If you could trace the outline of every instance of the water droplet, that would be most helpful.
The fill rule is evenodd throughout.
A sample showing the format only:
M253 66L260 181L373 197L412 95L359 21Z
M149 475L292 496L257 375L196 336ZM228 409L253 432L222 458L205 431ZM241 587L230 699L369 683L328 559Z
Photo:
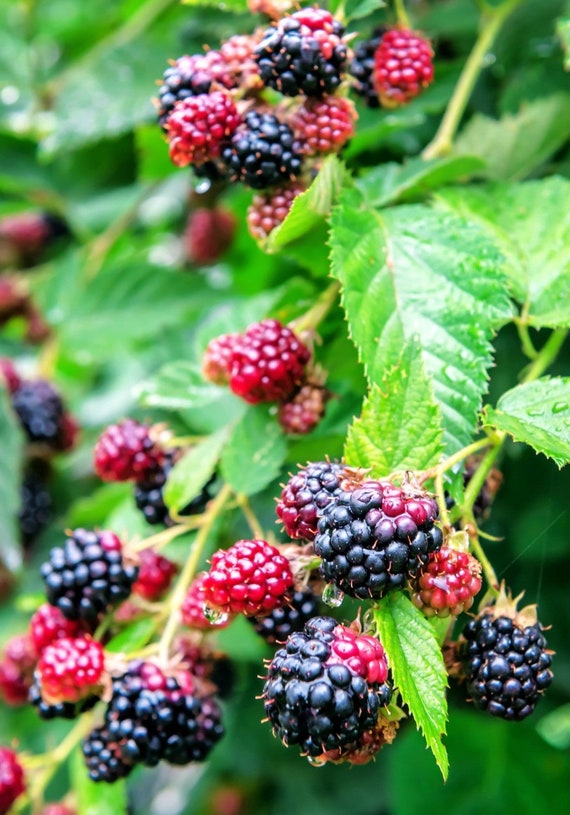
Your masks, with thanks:
M566 402L561 401L554 403L552 406L552 413L556 414L559 413L563 412L568 409L568 403Z
M327 761L319 757L311 756L307 756L307 759L310 764L315 767L321 767L325 766L326 762Z
M322 594L322 599L324 603L333 608L337 608L342 604L344 597L344 592L339 589L334 583L328 583L325 588Z
M203 612L206 619L211 625L222 625L226 623L229 618L229 615L216 609L210 607L204 604L203 608Z
M544 408L530 408L526 411L528 416L533 417L537 417L543 415L544 410L542 409Z

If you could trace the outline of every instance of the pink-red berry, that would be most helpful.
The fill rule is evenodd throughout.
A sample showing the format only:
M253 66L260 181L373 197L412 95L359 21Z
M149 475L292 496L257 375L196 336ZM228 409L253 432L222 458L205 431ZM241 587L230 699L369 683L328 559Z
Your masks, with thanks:
M311 356L311 352L291 330L276 320L268 319L250 326L233 348L229 361L230 377L230 389L246 401L253 404L261 402L283 400L289 397L304 378L305 367Z
M229 384L230 376L230 362L233 350L241 335L237 333L221 335L211 340L208 344L204 353L202 365L202 371L205 378L214 383L220 385L225 385Z
M66 638L55 641L44 648L36 669L36 677L39 683L43 700L51 704L63 702L76 702L99 691L105 670L105 657L101 644L90 637Z
M354 134L354 124L357 117L355 106L351 101L343 97L326 96L322 99L309 98L295 112L291 121L291 125L304 153L308 155L326 154L339 151Z
M9 392L10 393L14 393L19 387L22 381L13 364L9 358L3 357L0 360L0 384L3 380Z
M214 626L214 622L208 618L205 614L206 602L206 598L204 586L204 582L207 572L202 572L196 576L188 589L182 604L181 609L182 622L186 626L200 630L211 630ZM223 617L215 621L216 628L224 627L230 623L231 619L228 615L227 619Z
M220 56L227 67L228 73L239 87L244 88L254 87L259 84L258 66L254 59L254 50L258 43L260 37L254 35L235 35L223 42L219 50Z
M374 56L373 84L383 106L388 107L397 107L406 104L421 93L434 79L433 52L430 42L418 33L402 28L394 28L387 31L382 37Z
M445 617L451 615L456 616L472 607L475 595L480 591L482 583L480 563L470 554L445 545L437 552L431 553L428 561L411 583L412 599L414 603L427 616Z
M0 662L0 696L6 704L15 706L25 704L28 698L28 693L33 681L33 677L38 658L38 654L31 638L28 634L14 636L5 644Z
M139 575L132 589L133 593L137 594L150 601L158 600L167 592L178 569L177 564L149 548L140 552Z
M24 772L22 767L15 752L5 747L0 747L0 815L7 815L14 802L25 790L25 781Z
M330 398L331 394L324 386L310 382L306 382L299 389L292 398L280 405L278 412L278 420L285 433L301 435L310 433L319 423L324 415L326 404Z
M219 157L224 143L235 131L241 122L241 118L231 97L223 91L215 91L210 93L186 98L176 103L168 118L166 125L169 143L170 158L177 167L184 167L190 164L201 164Z
M263 612L269 612L285 601L285 597L293 585L294 580L289 561L277 548L262 540L240 540L226 550L219 550L212 556L210 569L203 578L204 594L206 605L224 614L232 614L243 613L247 616L254 616Z
M60 802L61 803L50 803L45 806L41 811L41 815L76 815L76 811L72 808Z
M151 427L134 419L128 418L118 423L108 426L99 437L94 448L94 465L95 471L99 477L106 481L124 481L140 479L163 460L163 451L152 437Z
M323 461L321 462L310 462L291 477L283 489L276 507L276 514L283 524L286 533L290 538L313 541L317 533L317 524L324 510L340 492L343 473L343 466L337 462Z
M234 236L237 223L234 215L226 209L219 207L213 208L199 207L190 212L183 237L183 245L186 257L192 263L199 265L208 265L216 262L230 246Z
M369 635L359 634L352 628L339 624L333 631L334 639L331 643L331 652L327 662L332 665L338 663L347 665L353 674L363 677L368 684L376 683L382 684L386 681L388 674L388 666L385 651L379 640Z
M46 646L59 639L77 637L88 632L85 626L81 621L67 619L58 608L46 603L37 609L30 621L29 631L32 642L37 652L41 653Z
M284 221L290 210L294 200L299 194L305 191L305 187L300 183L293 183L287 186L261 193L255 195L247 212L247 223L250 234L258 241L266 239L272 231Z

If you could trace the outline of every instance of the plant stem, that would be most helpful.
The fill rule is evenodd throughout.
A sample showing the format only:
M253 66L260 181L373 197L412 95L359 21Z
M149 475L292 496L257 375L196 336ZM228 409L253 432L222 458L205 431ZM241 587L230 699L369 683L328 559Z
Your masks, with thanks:
M476 531L469 534L470 545L470 549L480 563L490 591L494 594L498 594L499 588L499 582L495 572L480 543L476 530L476 525L471 514L472 522L468 525L468 529Z
M492 443L490 439L486 437L475 441L444 460L438 465L424 472L421 477L421 483L431 478L436 478L441 474L452 468L457 464L461 463L464 459L484 448L489 446Z
M158 548L167 544L179 536L200 527L204 521L204 515L202 514L191 518L189 523L179 524L164 530L159 533L148 537L138 542L129 544L129 552L139 552L150 547Z
M232 493L231 487L225 485L213 500L204 514L203 523L197 535L193 545L191 554L183 568L169 602L169 613L159 645L159 660L164 664L168 662L169 651L179 623L180 608L188 588L196 573L204 548L213 525L223 510Z
M531 364L522 372L522 383L533 381L540 377L555 360L568 334L568 329L560 328L554 330Z
M462 508L457 508L457 512L452 512L451 519L452 523L462 516L464 526L472 520L472 508L486 479L489 472L494 464L503 443L506 434L497 434L495 443L484 455L475 472L471 478L465 491L464 499Z
M394 0L394 9L398 23L401 26L408 29L411 28L411 24L410 19L404 4L403 0Z
M313 306L303 315L289 324L292 330L297 333L316 328L319 324L326 316L336 301L340 288L340 282L334 281L324 291Z
M531 360L533 360L538 356L538 352L531 340L527 324L518 320L514 320L516 325L523 353Z
M485 58L504 22L521 0L511 0L494 9L482 17L482 27L474 46L466 62L435 137L422 153L422 157L427 160L444 156L450 153L452 149L454 137L473 90L484 64Z
M256 516L251 507L247 498L244 494L240 493L236 495L236 500L247 522L254 537L259 540L264 540L264 532Z

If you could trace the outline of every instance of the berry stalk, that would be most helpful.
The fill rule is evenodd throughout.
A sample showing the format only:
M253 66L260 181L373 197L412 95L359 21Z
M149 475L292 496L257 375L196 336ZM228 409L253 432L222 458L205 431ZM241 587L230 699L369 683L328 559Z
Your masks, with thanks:
M411 21L404 4L403 0L394 0L394 11L398 22L401 27L408 29L412 29Z
M315 329L326 316L335 303L340 290L340 283L335 281L329 285L311 308L303 315L290 323L290 327L298 334L306 330Z

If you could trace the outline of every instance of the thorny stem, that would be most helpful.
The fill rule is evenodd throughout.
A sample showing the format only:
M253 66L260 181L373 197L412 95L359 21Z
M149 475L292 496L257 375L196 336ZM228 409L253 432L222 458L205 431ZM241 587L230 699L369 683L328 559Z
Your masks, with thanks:
M394 9L398 23L401 26L408 29L411 28L411 24L410 19L404 4L403 0L394 0Z
M511 0L492 10L488 10L486 15L482 18L483 24L478 37L464 67L435 137L422 153L422 157L427 160L444 156L452 152L453 140L473 90L484 64L486 55L493 44L500 29L507 18L522 0Z
M264 539L264 532L247 498L244 494L240 493L236 495L236 501L242 512L246 520L255 539L261 540Z
M167 663L171 644L178 628L180 608L189 585L194 577L210 532L216 520L220 515L232 493L231 487L226 484L212 501L203 516L203 522L194 542L191 553L179 577L175 588L171 595L168 607L169 613L159 645L159 659L163 665Z
M315 329L326 316L336 301L338 293L340 292L340 283L335 281L329 285L311 308L303 315L289 324L291 329L298 333L312 329Z

